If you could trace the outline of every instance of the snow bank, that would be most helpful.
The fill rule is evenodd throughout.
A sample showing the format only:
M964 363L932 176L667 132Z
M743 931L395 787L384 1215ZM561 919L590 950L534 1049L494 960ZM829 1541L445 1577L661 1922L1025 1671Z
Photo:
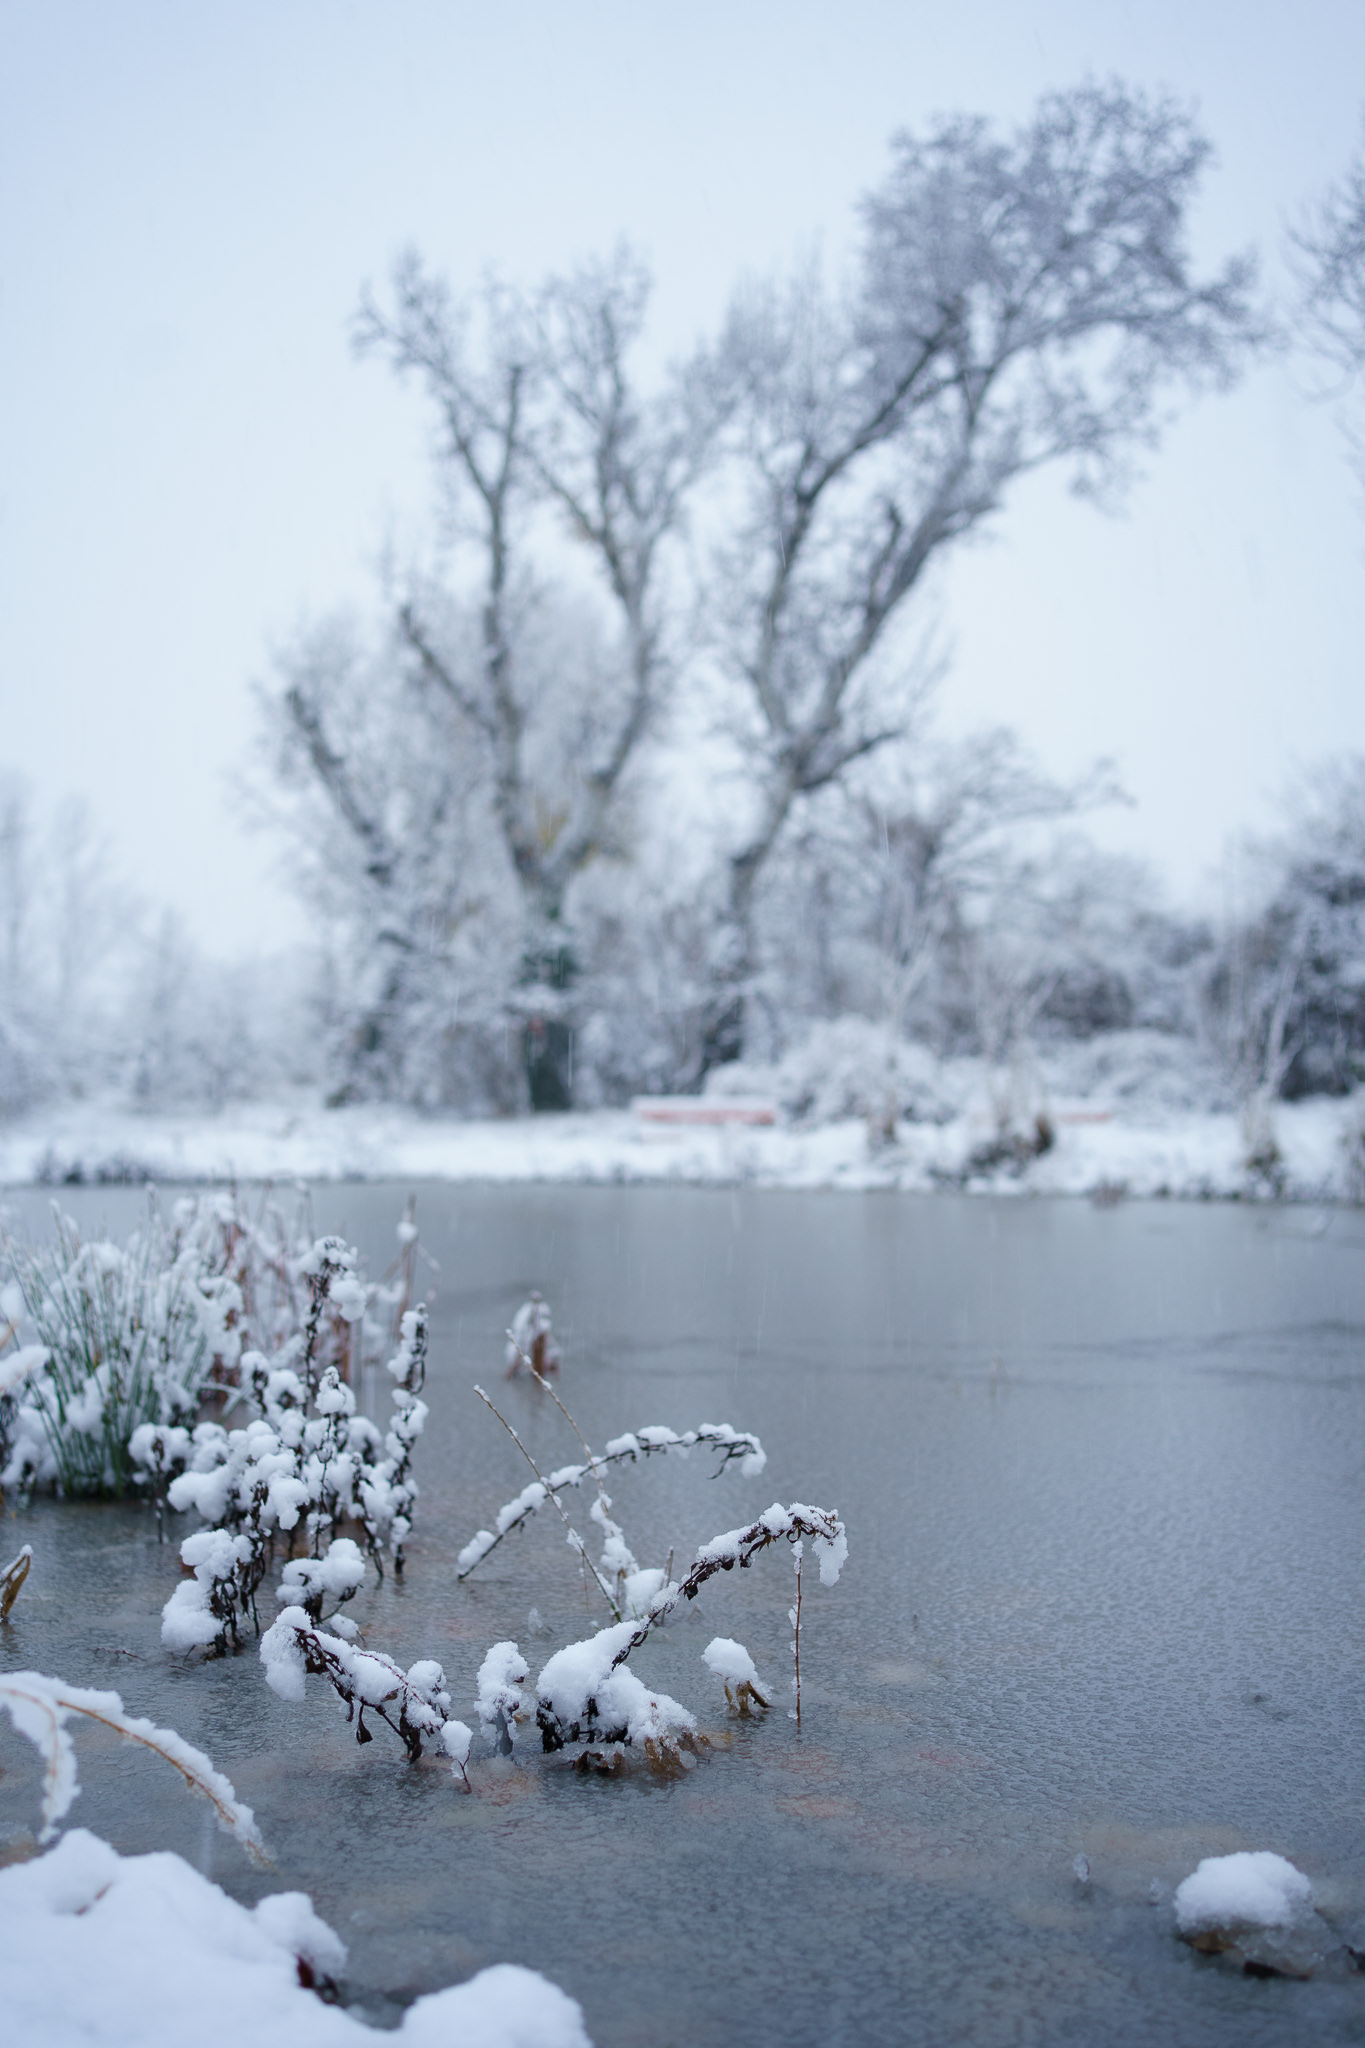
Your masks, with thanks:
M1246 1138L1232 1109L1196 1106L1197 1092L1159 1062L1120 1061L1112 1046L1108 1065L1097 1051L1049 1070L1037 1102L1050 1116L1055 1142L1041 1157L975 1170L971 1163L996 1134L985 1076L977 1063L958 1062L950 1100L935 1098L923 1120L902 1119L892 1145L873 1145L865 1116L800 1117L767 1129L648 1125L625 1110L492 1121L434 1117L383 1104L327 1110L316 1103L239 1106L215 1116L147 1116L91 1104L55 1108L0 1127L0 1184L124 1179L138 1174L157 1181L430 1179L456 1182L671 1183L924 1191L965 1185L970 1191L1228 1198L1269 1191L1246 1169ZM1365 1093L1343 1100L1317 1099L1276 1107L1275 1132L1282 1157L1280 1193L1293 1200L1357 1199L1364 1154Z
M347 1952L302 1893L275 1894L248 1911L179 1857L167 1852L124 1858L86 1830L72 1830L42 1858L0 1870L0 1998L6 2040L63 2048L242 2048L348 2048L392 2038L406 2048L590 2048L579 2006L532 1971L504 1964L486 1970L468 1982L418 1999L394 2036L378 2035L340 2007L324 2004L300 1980L340 1976Z
M1242 1852L1204 1859L1176 1891L1174 1901L1178 1930L1188 1938L1210 1930L1274 1929L1288 1926L1312 1906L1313 1892L1309 1879L1284 1857L1270 1851Z

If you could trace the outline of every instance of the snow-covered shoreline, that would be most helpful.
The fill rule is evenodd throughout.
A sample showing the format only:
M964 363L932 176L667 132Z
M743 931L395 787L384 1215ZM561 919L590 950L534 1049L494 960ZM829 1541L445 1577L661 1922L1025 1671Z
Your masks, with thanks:
M1278 1106L1274 1122L1281 1163L1274 1181L1248 1170L1242 1120L1233 1112L1162 1109L1128 1113L1090 1100L1052 1101L1052 1147L1024 1164L970 1172L971 1156L990 1141L994 1128L984 1109L966 1109L940 1122L900 1122L895 1143L877 1144L862 1118L777 1122L773 1127L653 1125L622 1109L500 1120L461 1120L376 1104L328 1110L312 1099L234 1106L219 1113L141 1114L110 1104L64 1104L0 1125L0 1186L274 1180L433 1180L457 1183L658 1183L923 1192L949 1187L991 1193L1241 1199L1274 1195L1301 1202L1358 1200L1364 1100L1358 1095Z

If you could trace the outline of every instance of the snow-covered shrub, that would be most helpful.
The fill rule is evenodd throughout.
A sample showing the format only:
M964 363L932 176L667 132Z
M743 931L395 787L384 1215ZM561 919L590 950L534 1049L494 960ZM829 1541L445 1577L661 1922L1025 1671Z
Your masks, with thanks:
M652 1762L677 1760L679 1751L697 1745L696 1722L688 1710L663 1694L653 1694L623 1668L628 1658L682 1602L694 1600L704 1584L719 1572L748 1567L756 1555L780 1540L793 1545L809 1537L818 1557L822 1584L835 1584L848 1552L843 1522L830 1511L795 1503L788 1508L778 1503L751 1525L724 1533L701 1548L681 1581L661 1584L641 1619L619 1622L553 1656L536 1682L536 1716L545 1750L555 1751L575 1742L642 1747Z
M280 1698L293 1702L302 1701L306 1674L325 1676L347 1706L347 1719L355 1724L357 1742L366 1743L374 1738L364 1719L367 1711L386 1722L401 1737L411 1761L419 1759L427 1742L440 1749L468 1790L465 1767L473 1738L469 1727L450 1715L451 1699L442 1667L433 1660L419 1660L405 1672L389 1658L358 1646L345 1635L323 1631L303 1608L290 1605L263 1636L259 1648L267 1682Z
M178 1585L163 1609L163 1641L176 1649L238 1647L247 1624L260 1631L257 1596L283 1538L306 1535L310 1554L286 1562L280 1595L320 1625L327 1599L339 1606L352 1597L364 1579L365 1560L354 1538L336 1534L343 1523L363 1530L367 1553L380 1571L386 1544L398 1570L417 1492L410 1461L428 1411L415 1390L421 1385L428 1337L425 1307L406 1311L390 1372L396 1383L394 1424L385 1436L356 1410L354 1395L332 1365L316 1369L327 1306L335 1301L343 1314L363 1293L354 1275L355 1254L334 1239L323 1239L311 1255L313 1306L298 1345L279 1353L298 1364L272 1364L259 1353L247 1354L242 1367L257 1416L232 1432L210 1422L196 1428L186 1469L170 1483L168 1500L175 1510L196 1509L207 1525L183 1540L180 1555L194 1575Z
M890 1099L896 1116L908 1122L945 1123L961 1111L968 1086L951 1065L938 1061L926 1047L893 1036L885 1026L858 1015L818 1021L772 1066L740 1061L714 1068L707 1077L706 1094L771 1096L789 1121L819 1124L846 1118L881 1118Z
M490 1647L479 1669L475 1693L477 1716L489 1742L504 1755L512 1752L518 1728L534 1716L546 1752L578 1745L577 1763L616 1770L626 1749L638 1750L657 1768L672 1769L705 1742L688 1707L648 1687L625 1665L633 1650L715 1574L747 1566L763 1550L785 1539L798 1561L808 1538L817 1553L823 1583L834 1584L848 1551L843 1523L829 1510L776 1504L754 1523L726 1532L702 1548L680 1581L671 1579L672 1551L666 1567L641 1569L611 1513L601 1474L614 1465L709 1445L751 1477L767 1462L758 1440L727 1425L705 1425L682 1436L658 1426L613 1439L600 1457L585 1446L587 1461L543 1477L517 1434L480 1389L475 1389L531 1461L536 1479L498 1514L496 1532L482 1529L458 1556L461 1579L508 1534L548 1502L560 1513L572 1546L612 1612L613 1624L552 1654L530 1689L528 1665L515 1641L502 1640ZM355 1631L343 1622L324 1632L318 1602L311 1612L291 1603L261 1640L268 1683L284 1699L302 1700L306 1674L325 1676L344 1701L361 1742L371 1738L363 1716L371 1710L397 1731L414 1761L427 1743L441 1748L463 1778L472 1738L465 1724L453 1721L445 1674L436 1662L423 1661L404 1672L393 1660L355 1644ZM769 1705L748 1652L728 1639L716 1638L705 1655L741 1714ZM559 1497L589 1479L597 1489L590 1513L605 1538L601 1561L594 1566ZM280 1598L315 1584L311 1565L288 1566ZM554 1401L577 1434L577 1427L556 1394Z

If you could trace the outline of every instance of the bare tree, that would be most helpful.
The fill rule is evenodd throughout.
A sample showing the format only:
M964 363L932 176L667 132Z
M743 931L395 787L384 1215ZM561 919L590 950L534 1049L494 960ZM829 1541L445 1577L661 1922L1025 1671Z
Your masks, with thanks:
M430 1101L458 1097L504 1109L515 1106L516 1092L486 1061L471 1075L471 1025L483 1037L517 951L505 886L487 849L493 836L477 738L456 709L417 687L403 669L404 645L390 636L373 649L343 620L313 628L279 658L281 689L263 694L270 748L282 792L273 809L302 854L302 887L330 940L333 993L328 1005L333 1101L379 1093Z
M859 794L856 806L870 858L864 868L875 900L872 913L879 958L882 1018L886 1029L888 1083L881 1135L888 1143L896 1136L895 1061L912 999L933 974L946 941L967 929L975 899L1000 895L1007 879L1020 871L1016 843L1021 829L1055 822L1117 795L1106 763L1068 784L1046 777L1032 764L1013 732L999 727L953 745L918 748ZM1003 1001L1004 983L976 969L971 976L986 1057L997 1061L1010 1038L1024 1028L1017 999L1018 972L1009 978L1010 1002ZM1052 982L1036 971L1036 960L1027 975L1035 1010L1045 1004ZM1000 956L1005 935L997 931L984 951Z
M366 298L357 328L357 344L420 376L442 422L442 467L452 501L453 530L479 613L478 639L459 635L459 600L447 586L416 587L397 615L400 633L426 685L446 698L487 747L494 817L524 904L523 974L528 1034L550 1045L548 1080L567 1097L565 991L575 969L565 901L575 879L603 853L619 850L622 787L673 675L666 647L663 559L715 437L715 387L697 377L672 376L654 397L641 395L630 367L648 296L648 278L624 249L613 260L549 282L531 302L490 285L478 307L459 300L411 254L395 270L391 312ZM544 523L547 510L588 553L617 632L610 638L594 633L584 612L575 649L565 645L563 607L552 602L535 564L556 546Z
M1317 356L1337 372L1337 389L1350 385L1365 372L1365 140L1341 177L1291 236L1291 249L1300 290L1300 331ZM1356 467L1365 475L1365 445L1358 430L1348 427Z
M1134 449L1155 440L1157 399L1172 382L1226 384L1262 331L1250 303L1253 265L1241 257L1207 280L1194 277L1185 245L1185 216L1209 149L1181 108L1116 85L1047 96L1028 125L1002 140L980 119L944 120L923 140L900 136L890 177L865 202L861 267L848 289L835 295L809 274L787 288L750 288L737 299L715 361L734 408L733 449L747 489L747 514L717 566L714 609L721 622L722 660L750 703L757 764L753 820L729 859L729 990L717 1004L708 1057L725 1057L742 1043L743 989L753 965L752 909L756 884L793 809L899 730L905 713L888 688L905 669L891 632L933 562L997 511L1014 480L1049 463L1068 462L1076 489L1099 495L1120 487Z
M496 810L532 914L557 923L568 883L602 848L611 803L657 704L665 669L659 567L661 549L680 524L684 500L705 457L712 432L702 386L677 377L653 400L636 390L628 363L643 323L649 280L625 250L614 260L550 282L530 304L494 286L484 292L481 351L472 346L473 311L410 255L395 270L392 314L366 299L356 331L361 350L383 350L396 370L420 374L443 422L443 467L457 505L458 530L477 554L482 636L478 663L455 668L436 647L417 602L405 606L400 624L425 673L486 734L494 754ZM532 591L528 521L536 505L548 502L562 515L573 537L590 549L621 627L624 683L613 692L612 715L594 723L595 752L581 763L565 820L552 835L535 824L526 781L527 684L518 674L519 639Z

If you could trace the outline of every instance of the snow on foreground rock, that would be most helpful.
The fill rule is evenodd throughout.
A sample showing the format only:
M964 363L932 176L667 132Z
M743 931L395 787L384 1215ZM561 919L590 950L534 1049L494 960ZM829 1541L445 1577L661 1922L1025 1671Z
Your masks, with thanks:
M172 1852L124 1858L93 1834L77 1828L41 1858L0 1870L0 2010L5 2040L61 2048L184 2048L348 2048L395 2039L404 2048L591 2048L579 2006L537 1973L508 1964L486 1969L470 1981L417 1999L396 2034L379 2034L302 1986L300 1965L315 1979L340 1976L347 1951L302 1893L273 1894L247 1910Z
M1210 1932L1285 1928L1311 1908L1314 1893L1309 1879L1284 1857L1269 1851L1243 1851L1204 1859L1176 1891L1174 1902L1178 1931L1188 1939Z

